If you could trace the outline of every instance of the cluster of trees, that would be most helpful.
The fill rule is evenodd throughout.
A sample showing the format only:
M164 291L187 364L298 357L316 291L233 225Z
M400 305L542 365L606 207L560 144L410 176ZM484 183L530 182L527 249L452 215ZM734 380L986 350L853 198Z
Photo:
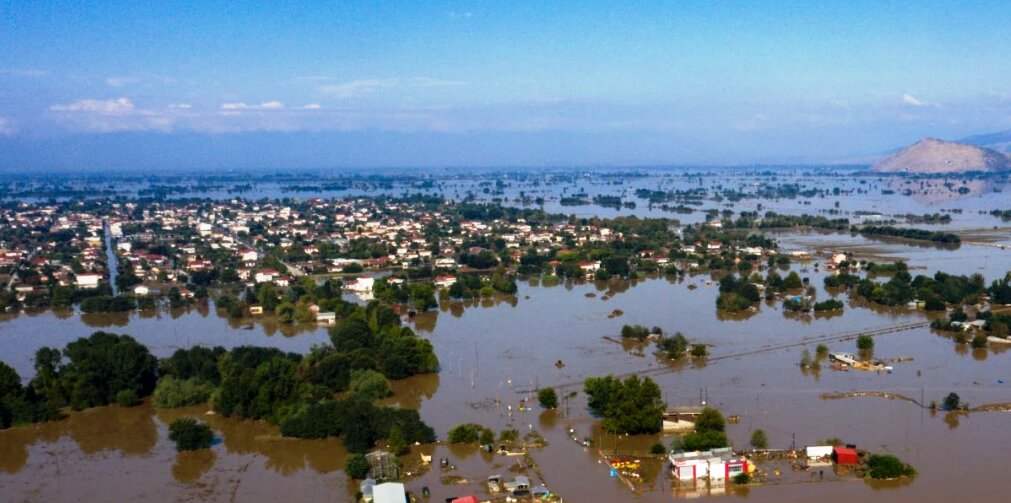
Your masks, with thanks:
M705 407L696 419L693 432L687 434L679 439L681 448L687 451L702 451L717 448L727 447L729 443L725 431L725 421L722 415L717 409L710 407Z
M844 307L844 303L836 299L828 299L821 302L815 302L812 309L816 312L822 312L827 311L842 310Z
M624 324L621 330L621 337L624 339L632 339L640 342L646 340L652 333L657 335L662 334L662 330L658 327L653 327L652 330L644 326L636 324L637 325L632 325Z
M946 303L977 303L980 294L986 291L983 275L959 276L938 272L932 277L919 275L914 278L905 270L899 270L888 281L878 282L868 279L853 281L853 276L845 275L844 279L835 280L830 283L826 277L826 287L839 285L854 286L856 295L877 303L890 306L903 305L915 299L924 301L926 310L943 310ZM843 278L843 274L835 278Z
M698 358L702 358L708 355L708 347L702 343L690 344L687 338L680 331L671 336L666 336L661 333L657 341L657 348L671 360L679 360L689 354L693 357Z
M811 227L834 230L846 230L849 225L849 220L844 218L834 219L830 219L823 216L809 215L805 214L801 216L778 214L769 210L757 225L758 228L763 229L798 227Z
M584 381L584 391L588 396L588 405L592 413L603 418L602 427L608 432L626 434L658 433L662 427L662 416L665 406L659 386L649 378L629 377L623 381L610 375L605 377L590 377Z
M36 376L24 387L17 373L7 365L0 363L0 426L6 427L58 419L62 408L69 407L75 410L118 403L125 406L135 405L138 398L149 395L155 387L157 361L144 346L128 336L97 332L91 336L69 343L63 351L45 347L38 349L35 358Z
M113 312L126 312L134 309L138 306L133 296L125 295L115 296L107 295L95 296L84 298L80 303L81 310L86 313Z
M484 279L479 276L467 274L457 276L457 281L449 287L448 294L452 299L468 299L493 296L496 292L513 296L519 290L514 276L509 274L503 269L498 269L490 278Z
M416 282L408 284L394 284L390 283L385 280L381 280L374 283L373 292L376 298L381 299L389 303L400 304L409 304L419 311L426 311L437 307L438 305L435 295L435 289L432 284L426 283Z
M776 292L784 292L803 288L804 281L796 271L790 271L784 279L776 270L771 270L766 276L763 282L767 289Z
M872 235L904 238L905 239L927 241L945 244L960 244L961 240L960 237L952 233L939 232L913 228L903 228L888 226L866 226L858 228L854 226L851 230L864 235Z
M318 286L311 277L303 277L284 290L280 290L275 284L267 282L258 284L253 288L246 290L242 297L246 300L242 301L226 293L219 297L216 302L217 307L226 311L232 318L239 318L245 315L247 309L251 303L258 303L265 313L274 313L280 323L311 322L316 318L310 306L315 304L320 311L330 311L342 315L350 314L355 307L341 298L342 289L339 283L329 279Z
M213 440L213 431L204 423L192 418L182 418L174 421L169 425L169 438L175 443L177 451L188 451L204 449L210 447Z
M438 361L429 342L400 324L399 317L389 308L376 302L357 308L331 331L331 346L318 346L305 356L269 348L243 346L232 349L196 347L178 351L159 363L144 346L128 336L100 332L68 344L63 352L48 348L38 350L35 361L36 376L27 387L22 387L15 371L0 363L0 417L3 427L58 418L58 409L67 406L76 409L119 403L130 404L153 393L157 407L180 407L206 402L221 415L269 421L280 426L283 435L305 438L342 436L349 451L362 452L395 432L409 442L431 442L435 432L422 422L416 411L375 406L373 402L391 393L386 379L396 379L438 370ZM334 399L337 393L347 391L345 398Z
M867 465L869 469L868 476L873 479L896 479L906 477L914 477L918 474L910 465L903 462L894 455L886 454L873 454L867 458Z
M718 309L731 312L737 312L745 310L749 308L760 300L761 296L757 286L743 278L740 278L735 275L728 275L720 280L719 287L719 294L716 301Z

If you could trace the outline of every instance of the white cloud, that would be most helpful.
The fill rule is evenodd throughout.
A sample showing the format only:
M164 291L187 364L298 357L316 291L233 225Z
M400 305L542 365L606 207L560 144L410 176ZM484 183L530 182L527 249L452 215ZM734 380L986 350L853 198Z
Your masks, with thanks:
M0 115L0 136L12 137L18 133L18 128L14 124L11 119Z
M68 104L58 104L50 106L49 110L57 121L68 125L73 128L91 132L144 131L167 131L171 129L173 124L172 117L150 110L137 108L129 98L122 97L108 100L84 99Z
M317 91L322 94L339 98L349 98L378 92L383 89L395 87L398 83L397 79L366 79L352 81L340 84L329 84L318 87Z
M171 104L170 103L169 108L178 109L191 109L192 107L193 106L187 103L174 103L176 104Z
M321 109L321 105L317 103L311 103L303 106L302 109L307 110L317 110Z
M919 99L909 94L903 94L901 98L902 102L905 104L913 106L918 107L926 106L926 103Z
M50 107L50 111L59 112L92 112L104 114L118 114L129 113L135 110L135 106L129 98L122 97L117 99L105 100L86 99L65 105L57 104Z
M470 11L458 12L451 11L447 13L450 18L455 19L469 18L473 17L474 13Z
M225 103L221 105L220 109L224 111L260 110L281 110L285 108L284 104L278 101L269 101L258 104L248 104L244 102L235 102Z

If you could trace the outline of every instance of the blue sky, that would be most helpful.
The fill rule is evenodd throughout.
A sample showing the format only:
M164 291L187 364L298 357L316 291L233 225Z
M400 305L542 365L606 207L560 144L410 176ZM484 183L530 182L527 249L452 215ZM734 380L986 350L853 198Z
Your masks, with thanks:
M856 160L929 136L952 138L1011 128L1011 9L999 2L673 2L322 2L307 6L262 2L41 2L0 0L0 168L37 169L415 166L709 164L787 163Z

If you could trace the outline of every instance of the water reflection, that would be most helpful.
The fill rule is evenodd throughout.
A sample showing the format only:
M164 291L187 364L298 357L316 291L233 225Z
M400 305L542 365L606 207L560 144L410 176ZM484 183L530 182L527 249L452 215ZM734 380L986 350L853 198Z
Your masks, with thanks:
M212 449L202 449L197 451L185 451L177 453L176 459L172 467L172 474L174 479L180 482L187 483L191 483L198 480L212 469L216 460L216 455Z
M63 420L0 431L0 469L9 473L16 473L25 466L29 458L29 448L38 443L50 444L68 436L86 456L113 450L124 456L142 456L148 454L155 446L158 440L158 432L155 424L153 411L149 404L136 407L124 408L113 406L96 408L70 414Z

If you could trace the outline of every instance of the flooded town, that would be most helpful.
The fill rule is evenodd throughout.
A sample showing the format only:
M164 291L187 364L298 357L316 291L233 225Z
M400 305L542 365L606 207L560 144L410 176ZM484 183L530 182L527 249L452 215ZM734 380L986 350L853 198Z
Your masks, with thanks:
M1001 177L951 198L942 193L979 185L960 180L782 170L726 175L719 171L638 170L623 176L592 172L358 178L333 191L321 175L304 176L302 192L287 192L284 181L219 181L214 195L201 194L199 178L123 180L115 197L8 197L3 207L4 312L0 317L5 369L21 381L8 399L0 462L2 491L14 500L146 499L152 487L174 500L245 500L292 494L311 500L379 500L391 486L422 500L644 501L729 495L764 501L846 494L874 500L951 495L952 455L998 462L1011 400L1007 390L1009 227L998 209L1008 207ZM155 358L148 377L103 378L90 393L79 346L128 345L119 335ZM370 411L415 411L393 421L395 431L371 431L348 447L351 420L326 409L371 400ZM193 417L212 431L208 449L176 451L170 425ZM56 190L51 181L27 178L7 184L8 192ZM964 469L958 480L999 493L989 474ZM253 184L258 200L231 192L230 184ZM379 342L351 343L358 325ZM679 211L660 209L657 199L685 202ZM579 193L588 201L571 208L558 202ZM122 379L130 400L109 388ZM175 196L145 196L154 185ZM84 189L92 181L60 182ZM87 372L135 372L131 367ZM613 197L615 206L593 205Z

